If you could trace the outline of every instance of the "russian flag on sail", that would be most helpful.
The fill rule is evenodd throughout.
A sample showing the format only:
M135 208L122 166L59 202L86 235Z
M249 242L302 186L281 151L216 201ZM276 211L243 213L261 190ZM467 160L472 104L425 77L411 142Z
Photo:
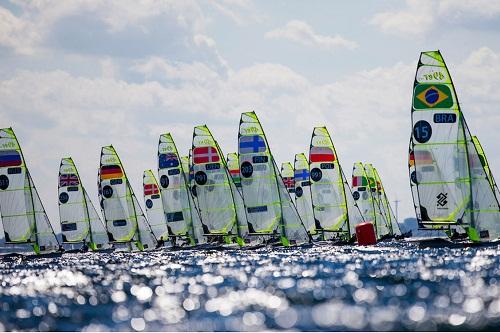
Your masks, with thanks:
M352 186L355 187L362 186L366 186L368 185L368 181L367 181L366 177L360 176L353 176L352 179Z
M263 137L259 135L254 135L250 136L241 136L239 139L239 153L242 154L254 153L265 152L266 150L266 145L265 141Z
M6 167L19 166L22 164L22 160L20 154L15 150L11 150L7 151L4 151L0 152L0 167Z
M157 185L155 184L144 184L144 195L149 196L147 195L152 195L159 194L159 190Z
M327 147L311 147L310 152L310 162L331 162L335 161L335 156L331 148Z
M193 149L193 160L194 164L210 163L219 162L220 160L216 149L217 148L209 146L211 147L197 147Z

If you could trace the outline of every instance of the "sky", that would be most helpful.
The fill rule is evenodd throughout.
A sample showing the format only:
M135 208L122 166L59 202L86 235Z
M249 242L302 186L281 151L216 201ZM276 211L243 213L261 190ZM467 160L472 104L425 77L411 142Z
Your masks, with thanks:
M239 119L242 112L255 110L260 119L277 162L293 161L294 153L307 152L313 127L326 125L336 146L340 163L349 179L354 161L370 162L378 169L390 200L399 199L399 219L414 216L407 165L412 88L419 52L440 49L453 78L461 105L471 131L481 140L494 173L500 174L500 158L498 153L500 114L500 2L480 0L356 1L254 1L240 0L200 1L122 0L26 1L9 0L0 2L0 127L14 127L29 168L53 226L59 232L57 177L61 157L72 156L79 170L84 186L97 204L97 173L101 146L114 144L138 198L142 199L142 174L145 169L156 169L157 139L161 133L171 132L180 151L188 154L194 125L207 124L225 153L236 151Z

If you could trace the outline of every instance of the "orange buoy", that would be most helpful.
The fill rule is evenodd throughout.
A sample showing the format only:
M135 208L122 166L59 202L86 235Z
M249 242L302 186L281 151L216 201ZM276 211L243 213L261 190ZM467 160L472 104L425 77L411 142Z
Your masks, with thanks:
M374 226L372 222L367 222L356 225L355 230L356 228L356 235L358 243L358 245L372 245L377 243L377 241Z

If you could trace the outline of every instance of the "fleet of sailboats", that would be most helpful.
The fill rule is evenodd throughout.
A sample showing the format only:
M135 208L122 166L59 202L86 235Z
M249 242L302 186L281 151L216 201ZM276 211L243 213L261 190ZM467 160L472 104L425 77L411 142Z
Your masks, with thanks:
M102 147L98 175L98 197L103 219L98 214L82 182L72 157L62 158L59 169L58 198L62 242L58 241L28 169L21 148L12 128L0 128L0 211L6 244L29 244L37 255L60 252L64 246L80 246L82 250L102 251L117 248L133 251L153 250L167 243L174 247L206 246L245 247L272 245L288 246L304 244L314 241L354 242L358 223L372 222L378 240L401 238L401 232L378 171L372 164L357 162L353 164L351 183L347 179L327 127L314 127L308 154L297 153L292 163L284 162L279 169L259 119L255 112L243 112L241 116L238 131L238 151L225 155L206 124L194 127L192 145L188 156L181 156L170 133L161 134L158 142L157 173L147 169L143 174L143 192L146 215L134 193L121 161L113 146ZM412 132L410 137L408 167L411 191L419 228L425 230L442 230L452 239L462 239L478 243L497 241L500 237L500 193L484 151L477 137L472 135L466 122L448 69L439 50L421 53L415 77L411 112Z

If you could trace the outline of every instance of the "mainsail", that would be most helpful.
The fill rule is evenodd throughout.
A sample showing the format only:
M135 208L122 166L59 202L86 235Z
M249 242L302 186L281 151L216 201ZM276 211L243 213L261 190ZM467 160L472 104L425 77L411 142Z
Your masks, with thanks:
M161 195L163 202L163 207L170 235L176 238L186 239L191 244L195 244L195 239L193 223L193 211L189 200L190 195L189 188L175 143L170 133L160 135L158 150L158 171L161 190Z
M237 192L232 189L233 182L225 164L224 157L210 131L206 125L194 127L192 147L192 155L194 178L194 184L191 192L196 196L199 212L203 223L205 236L224 237L226 242L231 242L230 237L236 237L238 243L243 245L243 236L246 231L242 229L246 226L245 217L238 214L234 196Z
M163 207L159 186L152 170L145 170L143 174L143 191L146 209L146 212L151 229L157 240L168 241L168 230Z
M346 188L347 184L332 141L328 131L326 127L315 127L312 134L309 157L312 200L317 229L323 233L326 239L334 238L336 233L348 233L350 229Z
M314 214L312 203L310 182L309 163L304 153L300 153L295 155L294 167L295 203L299 214L305 226L308 233L312 235L317 233L316 232Z
M227 156L227 165L233 181L239 192L241 193L241 178L240 174L239 163L238 154L236 153L228 153Z
M61 159L59 171L58 194L59 192L59 211L63 243L86 243L90 249L95 250L101 249L108 244L108 238L107 231L92 202L87 192L83 186L77 169L71 157Z
M410 143L410 153L414 166L414 181L417 196L415 200L417 215L421 229L439 225L444 227L459 226L466 230L471 240L476 241L497 239L500 235L500 211L498 202L485 170L481 166L480 158L457 99L456 92L446 65L439 51L421 52L415 76L411 115L412 123L412 139Z
M264 235L280 235L283 244L287 246L291 242L303 242L308 241L309 237L283 180L269 148L264 132L255 112L247 112L241 114L238 139L238 150L243 198L246 209L250 234L255 236Z
M181 163L184 174L185 183L189 193L188 197L191 210L191 215L193 219L193 225L195 240L195 242L199 244L206 243L207 239L204 235L203 227L196 201L196 197L192 193L191 189L193 181L193 169L191 161L191 148L188 156L181 156Z
M32 179L27 167L18 141L12 128L4 128L0 130L0 210L5 236L5 240L7 244L13 244L28 243L33 244L35 253L39 254L43 252L51 252L59 249L59 244Z
M357 204L361 212L366 219L374 224L375 227L377 227L376 219L375 200L371 191L368 180L368 177L366 173L365 166L361 162L357 162L353 164L352 179L352 183L353 197Z
M500 192L492 173L485 153L479 140L477 136L473 136L472 139L476 148L482 166L484 171L488 177L488 180L494 192L497 199L498 201L500 198Z
M295 193L294 169L290 162L283 162L281 168L281 176L285 185L289 193Z
M106 146L101 148L101 155L99 173L99 182L98 186L101 199L101 206L109 235L110 241L117 243L127 243L131 246L140 250L149 249L154 249L157 245L157 241L140 206L126 175L121 162L113 146Z
M387 196L387 193L383 184L380 176L377 169L374 168L375 179L377 186L377 191L382 211L391 230L391 234L396 235L400 235L401 231L398 222L390 204L389 200Z
M379 185L376 180L376 171L374 167L370 164L364 164L366 174L368 181L368 188L373 201L374 211L373 210L374 215L373 215L378 238L380 238L392 235L392 227L387 217L384 213L381 197L379 194Z

